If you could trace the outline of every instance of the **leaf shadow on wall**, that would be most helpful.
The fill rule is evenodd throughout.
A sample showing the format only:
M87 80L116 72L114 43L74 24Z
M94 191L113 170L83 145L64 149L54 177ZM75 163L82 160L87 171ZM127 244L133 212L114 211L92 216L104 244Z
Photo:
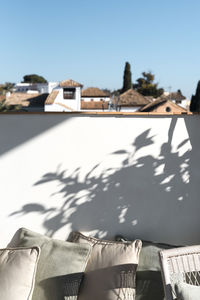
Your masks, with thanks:
M42 221L47 235L52 236L59 230L67 225L71 225L71 230L78 230L87 232L92 231L97 237L106 238L110 238L117 234L124 234L130 238L137 237L148 240L150 237L161 242L171 242L175 244L180 244L200 239L196 236L191 234L195 229L198 223L198 213L200 206L194 190L191 185L191 170L190 166L191 150L188 150L180 155L180 150L188 143L188 139L181 142L178 146L176 150L172 150L171 144L174 130L176 125L176 119L172 119L168 134L168 141L162 144L159 155L155 156L151 155L138 156L135 160L136 154L142 149L153 144L154 141L149 128L141 134L132 142L132 151L121 149L111 154L111 156L121 156L121 167L115 169L111 168L106 169L97 177L94 172L98 169L99 165L94 166L85 177L83 182L80 178L81 167L75 170L70 175L66 175L67 171L59 169L55 172L44 174L40 180L33 185L42 185L53 181L57 181L61 187L57 191L61 196L56 206L52 206L48 200L48 208L37 203L30 203L24 206L18 211L13 212L10 216L32 213L42 214ZM187 217L193 213L193 222Z

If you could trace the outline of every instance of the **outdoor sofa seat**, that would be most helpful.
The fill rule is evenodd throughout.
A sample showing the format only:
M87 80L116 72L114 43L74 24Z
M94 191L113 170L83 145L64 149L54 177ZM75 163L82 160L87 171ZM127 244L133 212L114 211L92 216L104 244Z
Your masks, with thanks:
M159 252L162 274L164 287L166 298L168 300L178 299L183 300L200 300L200 245L195 246L182 247L173 249L163 250Z

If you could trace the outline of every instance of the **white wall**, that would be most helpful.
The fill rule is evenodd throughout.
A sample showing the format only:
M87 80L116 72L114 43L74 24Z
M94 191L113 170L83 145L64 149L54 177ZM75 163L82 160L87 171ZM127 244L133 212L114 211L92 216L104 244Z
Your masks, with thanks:
M65 105L69 107L73 110L76 111L80 111L80 100L81 88L76 86L75 99L64 99L63 96L63 88L58 87L54 89L60 92L59 93L54 101L54 103L52 104L45 105L45 110L46 112L53 111L59 111L63 112L66 111L70 111L69 109L64 107L64 105ZM58 104L63 104L63 106L61 105Z
M58 82L48 82L48 93L50 94L54 88L56 88L58 86Z
M26 92L31 89L32 85L33 84L27 83L18 83L14 86L14 90L17 92Z
M134 112L138 111L141 107L140 106L136 107L131 106L131 107L122 106L120 109L120 112Z
M61 105L54 102L53 104L45 104L44 109L45 112L68 112L72 111L68 109Z
M0 114L0 176L1 190L0 229L1 247L4 247L17 229L23 226L33 230L60 238L65 239L71 230L79 230L101 237L110 238L117 234L123 234L130 238L138 237L143 239L178 244L187 244L200 243L199 225L200 197L199 189L200 183L199 173L200 169L199 139L200 116L165 117L111 116L99 116L59 114L33 114L6 115Z
M190 100L188 99L184 99L186 100L182 100L181 103L177 103L178 105L188 110L189 111L190 104ZM176 103L175 99L174 101L173 99L172 102Z
M104 109L81 109L81 112L90 112L88 113L93 112L108 112L111 110L107 109L102 110Z
M81 95L81 100L84 100L86 102L90 102L92 99L94 102L98 102L102 100L106 101L110 101L110 97L82 97Z
M25 91L23 92L32 93L51 93L51 91L59 84L56 82L49 82L47 83L40 83L36 84L24 83L17 83L15 86L15 88L16 92Z

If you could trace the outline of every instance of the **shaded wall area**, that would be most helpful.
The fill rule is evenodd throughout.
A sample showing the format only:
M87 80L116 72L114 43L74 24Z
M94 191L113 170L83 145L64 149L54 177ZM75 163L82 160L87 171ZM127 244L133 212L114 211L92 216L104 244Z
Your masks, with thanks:
M174 244L189 244L200 243L199 232L199 212L200 208L199 193L199 175L200 165L198 144L200 140L197 128L200 124L199 116L172 116L168 117L132 116L121 117L107 116L75 116L71 118L67 115L37 115L37 123L38 133L23 142L20 137L16 147L0 156L2 206L1 211L1 235L3 241L7 241L17 229L21 226L65 240L72 230L79 230L103 238L112 238L117 234L124 235L130 239L139 238ZM27 132L32 129L26 124L34 121L34 115L29 115L30 120L21 116L18 120L21 127ZM13 138L17 136L17 125L10 134ZM6 149L5 138L2 147ZM40 123L42 128L40 135L39 130ZM43 124L49 125L48 130Z
M51 129L61 123L67 120L64 115L49 115L41 114L43 115L36 114L30 115L20 114L0 114L0 156L21 145L43 133L46 131ZM70 119L70 114L67 118Z

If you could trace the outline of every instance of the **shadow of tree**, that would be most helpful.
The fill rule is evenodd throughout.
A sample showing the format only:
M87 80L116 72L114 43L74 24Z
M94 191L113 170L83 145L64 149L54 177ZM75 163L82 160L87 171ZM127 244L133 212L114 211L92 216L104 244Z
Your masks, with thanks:
M71 227L71 230L92 231L95 236L102 238L109 238L116 234L126 234L127 237L133 237L133 230L135 237L141 237L148 240L154 231L155 233L155 238L165 242L165 235L178 243L177 232L179 233L179 239L183 238L185 234L185 229L192 226L185 220L185 216L191 209L191 203L188 204L190 180L190 161L191 151L187 151L180 155L180 151L188 141L188 139L181 142L176 149L172 149L172 138L177 119L172 119L168 134L168 141L162 144L159 155L141 155L143 149L154 144L154 137L149 129L136 137L131 146L132 150L128 151L123 149L110 154L112 158L114 156L120 157L121 167L112 168L114 167L104 169L99 175L97 171L101 164L94 166L85 176L84 180L80 179L81 168L75 169L70 175L66 175L69 171L59 169L54 172L44 174L40 180L34 184L35 186L45 184L52 181L57 181L60 187L56 193L61 195L60 200L56 207L52 207L48 208L38 203L30 203L24 206L18 211L13 212L10 216L32 213L34 212L43 216L43 225L46 229L46 234L52 236L59 230L67 225Z

